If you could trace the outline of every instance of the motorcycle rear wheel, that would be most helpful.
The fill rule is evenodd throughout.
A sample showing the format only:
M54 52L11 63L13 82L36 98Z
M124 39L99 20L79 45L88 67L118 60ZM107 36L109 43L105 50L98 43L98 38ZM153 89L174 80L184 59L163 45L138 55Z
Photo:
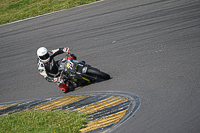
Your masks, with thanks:
M94 75L101 78L106 80L110 79L110 75L99 70L95 68L90 67L90 68L87 69L87 74L92 75Z

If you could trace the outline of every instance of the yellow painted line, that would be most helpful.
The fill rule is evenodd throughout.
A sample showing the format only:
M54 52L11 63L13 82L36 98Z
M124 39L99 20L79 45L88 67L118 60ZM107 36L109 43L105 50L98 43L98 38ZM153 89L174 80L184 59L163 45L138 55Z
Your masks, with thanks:
M40 105L36 106L30 110L41 110L47 107L52 105L53 104L65 99L65 97L63 97L61 98L55 99L53 100Z
M46 110L55 109L55 108L63 106L69 104L67 103L71 103L80 99L77 97L73 97L70 99L68 98L60 100L56 102L52 102L54 103L50 104L46 107L42 107L41 109Z
M5 106L7 105L0 105L0 110L2 110L8 107Z
M111 99L112 98L104 99L103 102L101 101L87 105L85 107L77 109L78 111L84 113L88 114L92 114L93 113L104 109L107 108L117 105L124 102L128 101L128 99L126 98L118 97L114 97Z
M68 104L73 103L82 99L86 97L75 97L68 100L64 101L63 101L57 104L55 104L52 106L48 108L46 108L47 110L60 107Z
M12 106L14 106L20 103L12 103L14 104L10 104L0 105L0 110L2 110L8 108Z
M93 109L88 109L84 111L83 112L83 113L90 114L96 112L100 110L114 106L119 104L125 102L125 100L120 100L122 99L115 101L105 105L97 107L91 108Z
M47 102L43 104L37 106L31 109L32 110L49 110L58 108L68 104L73 103L80 100L85 98L89 96L90 95L86 95L84 96L68 96L56 99L49 102Z
M111 96L113 97L110 97L106 99L93 103L77 109L75 109L81 112L85 112L83 111L86 110L88 109L88 110L93 108L99 106L105 105L107 103L115 100L120 98L121 97L117 97Z
M100 128L105 127L112 124L119 122L120 119L126 114L127 110L123 110L123 111L118 112L114 114L112 114L108 116L98 120L88 122L87 127L79 130L81 133L87 132Z
M125 115L127 110L123 110L123 111L118 112L114 114L112 114L108 116L98 120L92 121L91 120L88 124L88 126L92 126L100 123L104 123L113 124L111 123L110 122L120 119Z

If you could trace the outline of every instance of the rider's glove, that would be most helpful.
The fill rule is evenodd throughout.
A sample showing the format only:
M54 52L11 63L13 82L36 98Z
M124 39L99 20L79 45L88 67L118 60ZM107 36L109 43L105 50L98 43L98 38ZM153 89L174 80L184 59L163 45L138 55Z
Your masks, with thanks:
M67 53L71 52L70 51L68 47L64 47L63 52Z
M55 82L59 83L63 83L63 79L60 77L56 78L54 78L53 82L54 82L57 83Z

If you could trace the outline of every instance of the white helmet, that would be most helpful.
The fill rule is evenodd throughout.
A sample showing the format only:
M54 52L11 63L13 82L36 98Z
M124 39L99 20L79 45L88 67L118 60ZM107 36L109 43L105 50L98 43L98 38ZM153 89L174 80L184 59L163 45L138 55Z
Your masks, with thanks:
M40 47L37 51L37 55L40 61L44 63L48 62L50 59L50 57L48 51L45 47Z

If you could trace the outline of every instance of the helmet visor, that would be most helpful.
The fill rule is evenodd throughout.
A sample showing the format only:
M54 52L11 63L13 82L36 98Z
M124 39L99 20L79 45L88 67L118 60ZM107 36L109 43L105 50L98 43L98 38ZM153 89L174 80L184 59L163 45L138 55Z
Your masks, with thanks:
M48 53L44 54L46 55L40 56L39 57L41 60L45 60L49 58L49 54Z

